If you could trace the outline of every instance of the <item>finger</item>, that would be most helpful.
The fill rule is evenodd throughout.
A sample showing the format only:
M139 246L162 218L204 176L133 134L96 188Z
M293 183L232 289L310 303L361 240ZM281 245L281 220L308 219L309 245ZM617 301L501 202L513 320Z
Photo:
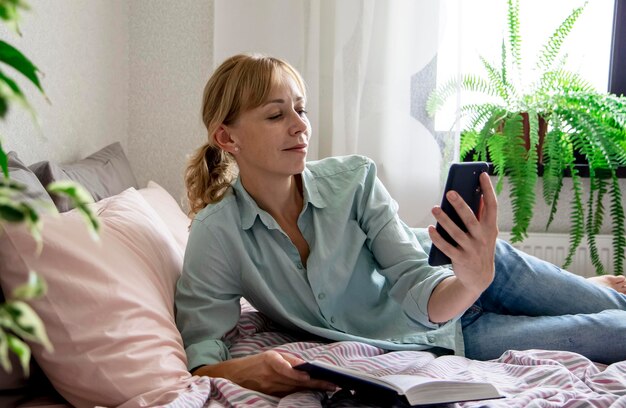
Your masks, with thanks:
M305 361L297 357L287 353L283 353L279 352L280 356L289 363L292 367L301 364L305 363Z
M479 202L479 208L477 214L477 218L479 222L484 219L485 215L484 214L485 211L484 198L482 195Z
M459 252L458 249L451 244L445 239L441 235L433 225L429 225L428 228L429 235L433 244L452 260L456 258Z
M483 195L484 202L485 208L485 216L487 217L486 221L496 223L497 221L497 207L498 207L496 194L490 179L489 175L485 172L480 175L480 183Z
M286 354L284 355L280 353L275 353L270 360L270 368L274 371L279 375L297 382L309 381L310 377L308 373L298 370L293 369L291 363L285 358Z
M453 239L455 234L458 236L458 234L465 234L456 223L444 212L442 208L438 206L434 206L431 211L432 215L436 220L440 227L444 229Z
M299 385L303 387L308 388L327 390L336 390L336 385L327 381L314 379L311 379L308 373L294 369L293 367L303 363L305 363L305 361L295 356L285 353L279 353L282 358L290 365L289 370L298 374L304 374L304 376L294 377L287 376L297 381Z
M338 387L338 386L330 382L322 380L310 379L312 380L310 380L304 384L307 388L323 390L328 391L335 391Z
M449 235L449 237L456 241L456 245L463 246L461 245L468 237L467 233L461 229L461 227L454 222L439 206L435 206L432 211L433 215L436 219L440 227ZM441 239L448 243L447 238L444 238L445 234L441 235ZM454 243L449 243L451 248L455 248ZM437 231L438 235L440 233Z
M470 234L474 232L473 230L478 226L478 222L476 216L472 210L469 206L457 192L453 191L449 191L446 196L448 200L454 208L458 215ZM459 241L453 236L458 243Z

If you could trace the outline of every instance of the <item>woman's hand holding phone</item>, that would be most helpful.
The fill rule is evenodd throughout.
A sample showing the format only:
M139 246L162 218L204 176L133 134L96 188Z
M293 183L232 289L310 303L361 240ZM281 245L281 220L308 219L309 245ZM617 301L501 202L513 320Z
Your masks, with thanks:
M461 313L468 308L493 281L495 270L494 260L495 254L495 245L498 234L497 217L497 199L492 185L487 173L483 172L479 178L482 194L478 211L476 215L464 200L453 190L447 192L446 197L466 227L467 233L459 226L438 206L433 208L432 213L440 226L456 241L457 247L447 241L432 224L428 228L433 245L450 258L455 276L444 280L435 289L429 301L429 316L433 322L444 322Z
M497 216L497 199L492 185L487 173L482 173L479 178L481 189L483 193L477 215L475 215L466 202L453 190L446 192L448 200L467 228L466 233L438 206L434 207L432 213L437 221L457 244L456 247L444 239L434 226L429 226L429 233L434 245L451 259L453 271L466 288L481 292L487 288L493 279L494 269L495 243L498 235Z

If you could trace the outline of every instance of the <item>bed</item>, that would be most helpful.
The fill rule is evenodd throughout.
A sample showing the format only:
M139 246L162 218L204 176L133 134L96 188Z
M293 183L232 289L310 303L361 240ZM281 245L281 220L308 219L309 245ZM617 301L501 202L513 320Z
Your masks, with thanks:
M189 407L342 407L373 406L346 391L334 392L302 391L280 398L245 389L224 379L195 377L188 374L182 341L174 323L173 310L174 285L181 269L189 221L174 198L154 181L141 188L137 184L120 144L106 147L79 162L63 165L47 162L26 166L14 152L9 156L11 175L28 185L33 199L50 200L56 207L65 211L56 216L46 216L42 252L38 256L35 244L23 227L5 226L0 241L0 284L5 295L25 280L29 270L36 270L49 283L46 296L31 303L42 319L55 348L52 353L33 343L32 376L27 382L18 368L11 373L0 372L0 406L43 407L142 406ZM238 324L224 337L233 356L238 357L273 349L307 359L321 359L329 363L367 371L377 375L393 373L412 373L438 378L492 381L506 399L456 404L463 407L487 406L500 407L626 407L626 361L607 366L595 363L575 353L543 350L508 351L496 360L481 362L458 356L438 360L429 352L390 352L355 342L329 342L299 337L280 328L242 299L242 313ZM103 225L99 241L91 239L78 214L59 199L47 195L43 186L48 182L66 178L80 181L98 201L93 205Z

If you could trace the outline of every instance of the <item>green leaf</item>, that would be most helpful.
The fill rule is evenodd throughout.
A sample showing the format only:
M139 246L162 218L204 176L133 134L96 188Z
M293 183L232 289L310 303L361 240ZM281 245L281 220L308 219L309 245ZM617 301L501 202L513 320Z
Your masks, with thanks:
M29 366L31 355L31 351L29 346L24 342L15 336L7 333L8 346L11 351L18 356L25 377L29 377Z
M521 39L520 32L519 9L519 0L508 0L507 14L508 20L509 42L514 65L518 72L521 71Z
M12 100L16 101L18 103L25 109L36 119L36 115L34 110L28 102L27 98L21 90L19 86L14 80L7 76L0 70L0 95L7 103Z
M13 324L9 329L22 338L28 341L33 341L42 344L47 351L52 351L53 347L48 338L42 321L33 309L26 303L20 300L13 300L8 302L4 306L13 319Z
M26 186L17 181L10 178L0 178L0 188L10 191L10 195L14 195L18 193L23 192L26 190Z
M77 183L65 180L51 183L47 186L49 192L65 196L69 198L75 206L77 211L82 215L86 223L88 229L94 241L98 239L98 232L100 228L100 223L97 217L94 213L89 205L94 202L94 201L90 193Z
M42 248L42 243L41 230L43 225L40 217L37 211L33 207L31 203L27 202L22 202L21 207L25 215L25 222L28 228L31 235L35 240L37 244L37 252L40 253Z
M28 282L15 288L13 291L12 296L13 299L28 300L34 299L42 296L46 292L47 288L45 281L38 275L30 270Z
M550 206L550 210L547 223L546 221L546 232L552 222L557 211L557 207L561 190L563 186L564 169L569 167L574 161L571 144L567 142L561 129L561 122L556 118L552 118L549 122L551 128L546 134L543 148L544 162L543 185L543 193L544 201Z
M550 37L547 42L543 47L538 57L537 66L542 69L550 69L554 60L556 59L561 49L562 44L573 28L576 21L583 11L587 4L585 1L584 5L573 10L569 16L564 20Z
M587 218L585 222L585 230L591 261L596 270L596 274L601 275L606 273L600 258L597 246L596 236L599 232L600 226L596 224L598 221L601 223L597 218L602 216L602 210L598 211L596 204L602 206L602 186L603 180L597 178L595 170L590 167L589 184L590 186L589 197L587 205ZM597 197L593 196L597 190ZM594 202L597 198L598 202Z
M573 187L574 197L571 204L571 209L570 216L571 222L568 254L564 262L563 267L565 269L571 264L584 235L584 212L582 202L582 182L578 172L573 163L570 165L571 179Z
M18 223L26 221L26 215L23 210L20 203L8 198L4 197L0 197L0 220L2 220L13 223Z
M93 198L90 193L77 183L69 180L63 180L51 183L46 187L49 192L52 193L65 196L71 199L73 203L77 205L86 204L90 204L94 202Z
M0 326L0 365L4 371L9 373L12 372L12 365L9 356L9 346L8 342L7 335L4 330Z
M626 218L622 205L622 197L619 180L614 172L612 178L611 203L610 207L613 218L613 226L612 230L613 238L614 264L614 274L623 274L624 261L626 245L626 233L625 228Z
M29 8L28 4L22 0L0 0L0 18L4 21L6 26L18 34L20 34L18 25L20 18L18 9L28 10Z
M9 179L8 164L8 157L4 150L2 146L1 138L1 134L0 136L0 166L5 179Z
M8 110L8 102L6 96L5 98L1 92L0 93L0 118L4 118L5 117Z
M460 80L452 79L447 82L442 86L432 91L426 103L426 110L430 116L434 116L445 104L449 99L459 91L477 92L496 97L500 97L500 92L487 80L481 77L474 75L464 75Z
M0 60L10 66L11 66L27 78L40 90L42 94L45 94L39 80L38 73L39 71L37 67L17 49L4 41L0 41Z
M517 97L515 93L515 89L506 81L506 69L499 71L484 58L485 57L480 56L480 59L487 73L489 80L490 88L496 91L501 99L504 101L505 105L511 105L514 103L511 99L512 96Z

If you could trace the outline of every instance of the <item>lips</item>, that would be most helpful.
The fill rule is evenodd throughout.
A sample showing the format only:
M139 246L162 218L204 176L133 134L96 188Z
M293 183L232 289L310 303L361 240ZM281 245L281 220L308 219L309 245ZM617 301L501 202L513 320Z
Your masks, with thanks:
M299 144L285 149L283 150L290 151L303 151L307 149L308 145L309 144Z

